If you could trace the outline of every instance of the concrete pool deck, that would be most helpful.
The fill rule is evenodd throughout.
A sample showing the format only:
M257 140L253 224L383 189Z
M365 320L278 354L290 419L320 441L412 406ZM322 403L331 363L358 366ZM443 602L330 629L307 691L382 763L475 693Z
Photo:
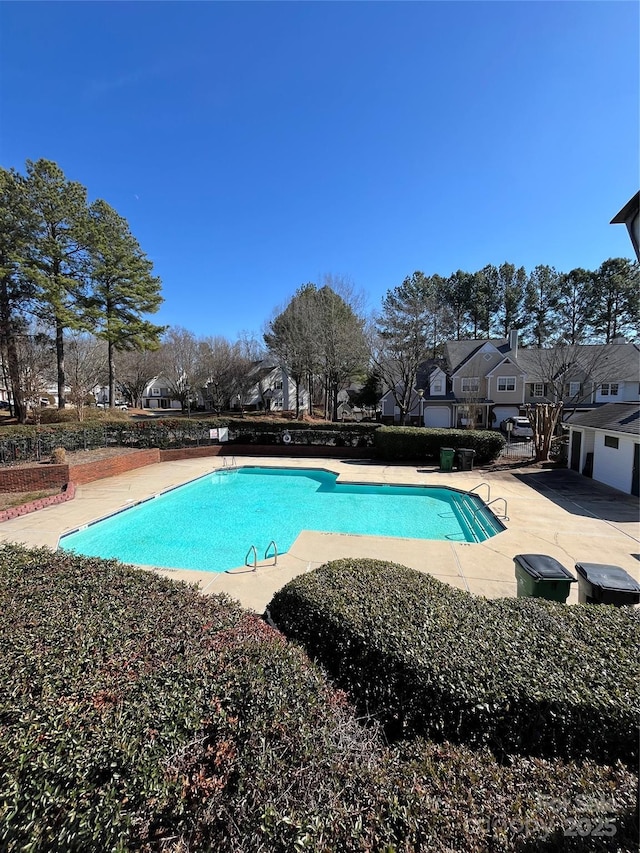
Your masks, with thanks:
M198 584L203 593L226 593L261 614L275 592L295 576L341 557L364 557L389 560L424 571L452 585L489 598L517 595L513 559L519 553L542 553L555 558L575 575L575 562L607 563L620 566L640 581L640 532L638 500L566 470L528 468L445 473L431 466L388 465L377 462L308 458L236 457L236 464L276 467L319 468L335 472L343 482L446 486L466 491L488 483L491 499L505 498L509 517L503 532L481 544L401 539L302 531L289 552L278 556L278 560L259 561L257 570L217 573L147 567L172 578ZM75 499L0 524L0 541L56 548L61 535L125 507L223 467L223 456L159 463L77 487ZM578 601L577 583L571 585L569 603ZM477 490L486 502L487 484ZM251 545L251 531L247 530L247 550ZM502 513L501 501L493 508Z

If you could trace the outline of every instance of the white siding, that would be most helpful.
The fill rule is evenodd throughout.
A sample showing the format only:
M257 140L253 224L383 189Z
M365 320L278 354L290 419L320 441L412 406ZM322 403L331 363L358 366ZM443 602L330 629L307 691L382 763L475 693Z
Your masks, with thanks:
M629 494L631 493L634 445L635 441L633 437L617 432L602 432L598 431L595 436L594 447L594 457L593 478L598 481ZM605 436L610 436L618 439L618 449L605 446Z

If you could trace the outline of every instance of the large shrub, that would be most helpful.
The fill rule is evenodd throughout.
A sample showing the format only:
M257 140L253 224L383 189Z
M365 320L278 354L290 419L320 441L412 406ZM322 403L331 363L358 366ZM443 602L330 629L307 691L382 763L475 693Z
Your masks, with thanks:
M505 438L497 431L483 430L467 430L385 426L375 432L375 443L376 453L379 457L389 461L439 461L440 448L469 448L475 450L475 462L480 465L496 460L505 444Z
M391 737L417 733L478 745L486 744L499 753L517 752L534 754L619 759L633 764L637 761L638 687L635 653L640 645L640 615L632 609L585 605L568 606L539 599L509 599L489 601L454 588L420 572L390 563L367 560L338 560L294 579L275 595L268 609L281 631L304 646L351 695L362 711L383 722Z
M522 759L499 764L490 753L447 744L413 743L410 750L384 748L375 726L361 727L344 698L295 645L226 598L200 596L195 589L111 562L0 545L0 850L10 853L104 853L108 851L211 851L217 853L340 851L351 853L409 851L516 851L531 843L546 845L535 849L573 849L563 830L608 820L615 833L602 838L602 850L633 849L633 776L621 767Z

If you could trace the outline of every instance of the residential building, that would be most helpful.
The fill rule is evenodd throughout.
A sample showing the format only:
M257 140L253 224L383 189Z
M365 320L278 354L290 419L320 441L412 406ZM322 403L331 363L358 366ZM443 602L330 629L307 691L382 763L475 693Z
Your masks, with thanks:
M572 418L569 426L570 434L569 467L598 481L628 494L640 496L640 403L619 402L606 404Z
M545 349L523 348L519 345L517 331L512 331L507 339L449 341L444 346L444 359L424 363L419 369L409 409L409 422L437 428L498 428L503 419L524 414L528 404L564 402L564 420L610 402L630 402L640 400L640 346L619 339L608 345L561 346ZM401 416L389 389L381 398L381 419L387 423L399 422Z
M170 410L181 410L182 406L180 401L172 398L170 386L166 377L160 376L155 377L146 385L142 395L142 408Z

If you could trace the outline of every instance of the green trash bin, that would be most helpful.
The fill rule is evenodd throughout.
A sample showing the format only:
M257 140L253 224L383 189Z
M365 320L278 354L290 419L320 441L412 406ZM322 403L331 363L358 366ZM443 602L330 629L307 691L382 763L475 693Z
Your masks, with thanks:
M450 472L453 470L453 466L455 455L455 448L441 447L440 450L440 470L446 472Z
M570 584L576 582L576 578L555 559L546 555L536 554L523 554L514 556L516 583L517 581L517 597L538 597L554 601L565 603L570 591Z

